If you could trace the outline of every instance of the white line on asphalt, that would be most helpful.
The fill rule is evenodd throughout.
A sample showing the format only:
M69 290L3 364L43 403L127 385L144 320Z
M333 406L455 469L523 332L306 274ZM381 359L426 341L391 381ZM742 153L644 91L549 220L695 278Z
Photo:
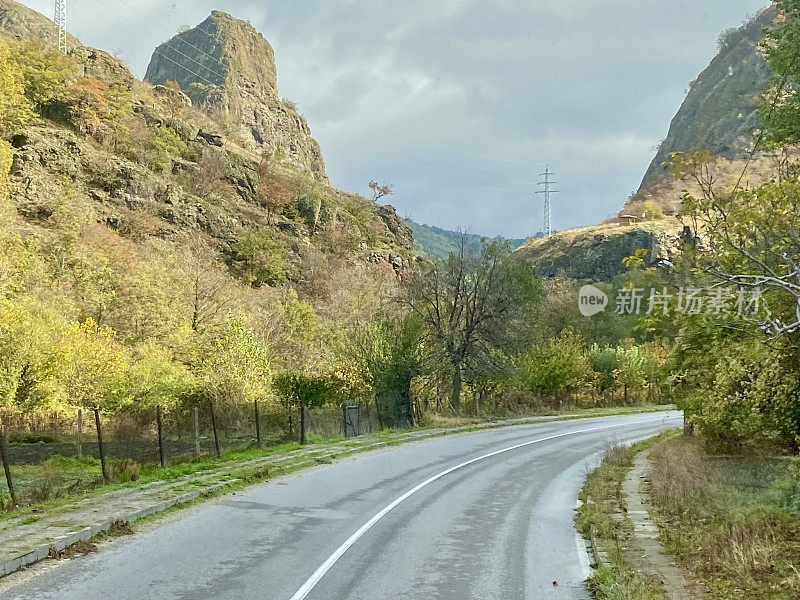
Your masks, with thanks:
M361 537L390 512L407 499L429 485L453 472L480 461L527 446L564 437L614 428L656 422L662 419L658 418L580 430L559 434L522 443L486 454L482 456L466 461L429 478L408 491L388 505L374 516L359 529L330 555L326 561L317 569L291 598L290 600L305 600L319 582L336 563ZM680 418L677 416L668 418L673 419Z
M586 542L576 528L575 533L575 538L579 562L585 579L587 579L592 575L591 562L589 552ZM576 503L576 509L580 509L582 503L579 498Z

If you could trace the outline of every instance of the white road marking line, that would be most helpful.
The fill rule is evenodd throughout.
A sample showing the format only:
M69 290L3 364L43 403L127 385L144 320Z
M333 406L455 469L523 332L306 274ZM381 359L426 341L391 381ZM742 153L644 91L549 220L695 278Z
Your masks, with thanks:
M429 478L408 491L388 505L369 520L328 557L289 600L305 600L317 584L346 552L351 547L366 533L385 516L403 502L427 486L453 472L480 461L505 453L534 444L574 435L627 426L657 422L663 418L658 418L580 430L559 434L522 443L486 454L482 456L466 461ZM676 417L669 417L670 420L680 418Z
M586 542L579 532L575 529L575 538L577 549L579 562L585 579L587 579L592 576L591 560L590 557ZM583 505L579 498L576 503L576 508L579 509Z

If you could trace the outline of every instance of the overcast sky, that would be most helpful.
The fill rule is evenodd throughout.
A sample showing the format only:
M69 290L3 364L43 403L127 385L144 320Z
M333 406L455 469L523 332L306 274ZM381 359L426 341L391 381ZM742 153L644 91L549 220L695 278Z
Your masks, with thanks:
M392 182L396 193L391 200L400 214L431 225L513 237L529 236L542 228L542 198L532 194L546 161L557 174L560 192L554 202L553 225L558 229L595 223L617 212L640 181L681 102L688 84L713 58L718 34L768 3L763 0L137 0L69 0L69 29L85 43L120 54L141 78L154 48L184 25L196 26L215 8L250 21L275 47L280 96L296 100L322 147L330 179L336 187L365 194L370 178ZM24 4L51 16L53 0L23 0Z

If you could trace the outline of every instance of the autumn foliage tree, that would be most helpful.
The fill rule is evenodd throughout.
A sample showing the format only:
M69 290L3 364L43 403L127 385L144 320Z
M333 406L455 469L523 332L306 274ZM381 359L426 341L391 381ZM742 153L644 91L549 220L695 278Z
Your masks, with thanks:
M380 184L374 180L371 180L368 185L368 186L372 192L372 200L376 201L382 198L394 194L393 190L390 184L386 183L384 184Z

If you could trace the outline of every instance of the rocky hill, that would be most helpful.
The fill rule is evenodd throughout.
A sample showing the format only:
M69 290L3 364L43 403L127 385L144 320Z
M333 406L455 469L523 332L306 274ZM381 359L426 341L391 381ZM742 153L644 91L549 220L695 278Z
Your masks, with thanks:
M163 86L137 81L123 64L106 53L71 40L68 58L51 51L53 22L11 0L0 0L0 38L20 40L35 62L53 67L58 91L36 109L40 116L13 139L12 199L27 228L39 237L52 237L53 218L68 204L95 222L144 244L151 237L180 247L187 236L200 235L208 239L234 275L253 285L307 282L322 261L343 260L344 264L371 263L399 274L412 259L412 233L392 208L330 187L317 143L310 137L306 121L278 98L272 47L248 24L216 12L199 28L185 33L158 49L148 74L154 82L176 80L187 93L170 84ZM166 60L185 39L217 59L214 88L195 85L191 73ZM195 50L200 60L211 60Z
M56 44L56 29L54 24L39 13L13 0L0 0L0 31L5 35L20 37L35 37L41 39L50 46ZM73 35L68 35L68 45L73 48L81 44Z
M549 278L561 275L571 279L593 281L609 281L626 270L622 260L643 248L648 251L646 262L651 265L661 259L672 260L681 246L683 227L676 219L639 224L635 226L613 223L567 230L546 238L530 239L517 250L518 254L530 262L539 276Z
M292 105L279 99L274 51L268 41L249 24L222 12L214 11L202 24L177 35L154 51L145 79L152 84L163 84L169 81L177 82L194 104L226 126L228 134L244 141L254 149L265 152L310 174L318 181L326 182L327 178L319 145L311 136L308 124Z
M700 188L691 180L675 181L664 166L673 152L708 150L713 154L710 170L718 184L737 182L744 172L743 185L758 185L774 171L774 159L767 153L759 153L750 159L753 146L750 134L757 125L756 99L767 87L771 73L758 47L766 27L776 18L774 7L762 11L739 27L728 30L719 37L720 51L710 64L690 86L689 93L671 123L668 134L648 169L639 190L625 203L617 218L597 226L569 230L542 240L530 239L519 250L543 276L554 276L557 272L573 278L599 281L611 279L625 270L621 260L639 248L648 249L648 261L653 262L661 258L670 259L679 248L683 227L676 217L681 208L681 198L686 191L697 194Z
M771 76L771 72L758 46L763 38L763 31L776 18L775 8L761 11L739 28L723 32L720 38L720 51L710 64L689 87L689 93L671 123L668 134L645 174L643 186L664 172L663 163L667 162L671 153L700 149L709 150L722 157L732 159L744 157L751 148L749 134L757 124L756 98L766 87Z

